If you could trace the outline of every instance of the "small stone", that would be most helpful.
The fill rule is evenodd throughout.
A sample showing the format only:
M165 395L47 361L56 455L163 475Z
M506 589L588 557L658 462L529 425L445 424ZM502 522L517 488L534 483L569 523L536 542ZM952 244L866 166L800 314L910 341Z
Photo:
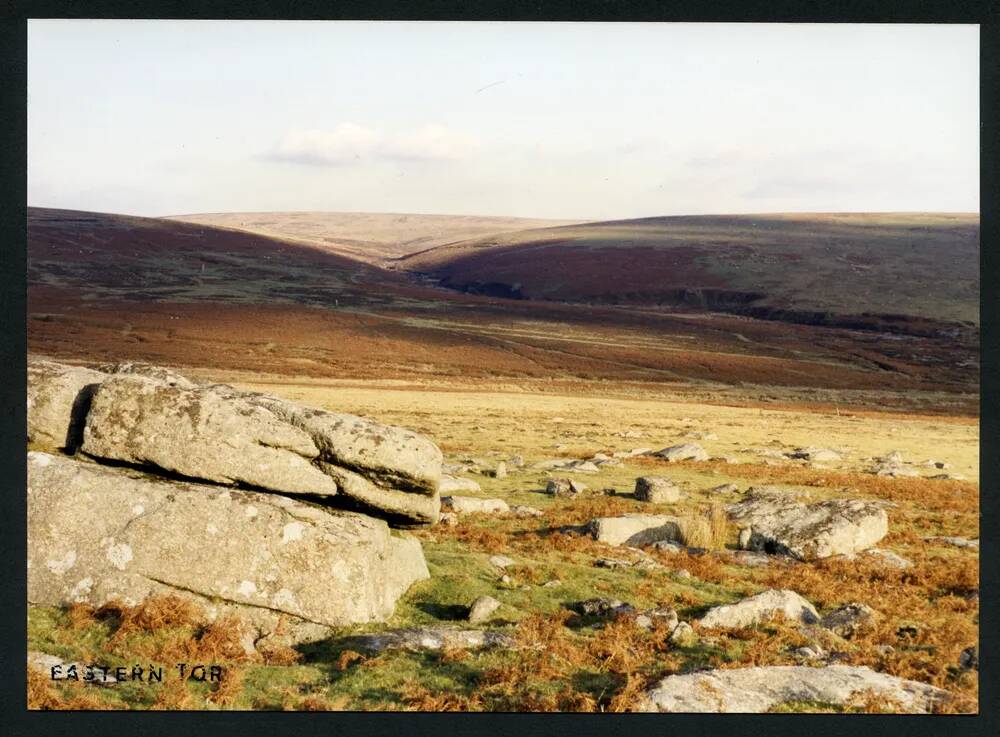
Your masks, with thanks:
M510 508L510 512L519 518L540 517L544 515L542 511L533 507L522 505L512 505Z
M570 479L562 478L557 478L548 480L545 491L549 494L561 498L570 498L576 496L577 492L574 490Z
M672 572L675 578L684 580L692 578L692 574L688 570L684 569L678 569Z
M849 639L859 632L872 626L881 618L881 614L875 610L862 603L849 603L829 613L822 618L821 625L842 637Z
M680 622L673 630L669 638L671 643L680 647L689 647L693 645L697 642L697 637L691 625L686 622Z
M685 461L705 461L709 460L709 455L701 446L695 443L687 443L668 447L654 453L652 455L662 458L670 462Z
M497 479L505 479L508 475L507 464L501 461L497 465L493 473L493 477Z
M959 657L959 663L960 667L967 670L970 669L979 670L979 647L978 646L971 646L963 650Z
M488 620L491 616L501 605L499 601L492 597L488 596L481 596L474 600L469 609L469 613L467 618L470 623L480 623Z
M439 524L449 527L455 527L458 523L458 517L456 513L452 512L441 512L439 519Z
M739 491L739 487L733 483L727 483L709 489L709 492L713 494L721 494L734 493Z
M495 567L502 570L509 566L514 565L515 560L509 557L501 555L493 555L488 560L489 563Z

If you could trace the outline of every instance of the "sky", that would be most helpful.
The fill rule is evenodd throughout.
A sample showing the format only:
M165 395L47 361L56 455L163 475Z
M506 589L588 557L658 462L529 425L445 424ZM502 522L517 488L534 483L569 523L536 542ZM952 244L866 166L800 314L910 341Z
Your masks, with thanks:
M32 20L28 28L28 205L152 216L225 211L361 211L600 219L720 213L979 210L979 28L973 25L622 24L552 23Z

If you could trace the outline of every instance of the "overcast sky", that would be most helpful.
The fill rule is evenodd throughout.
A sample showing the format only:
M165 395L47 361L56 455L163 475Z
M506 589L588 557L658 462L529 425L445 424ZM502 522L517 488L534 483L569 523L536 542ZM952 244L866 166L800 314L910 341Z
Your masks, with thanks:
M978 26L920 25L581 24L42 20L29 22L29 205L147 215L226 211L303 210L440 213L605 219L675 214L802 211L979 211Z

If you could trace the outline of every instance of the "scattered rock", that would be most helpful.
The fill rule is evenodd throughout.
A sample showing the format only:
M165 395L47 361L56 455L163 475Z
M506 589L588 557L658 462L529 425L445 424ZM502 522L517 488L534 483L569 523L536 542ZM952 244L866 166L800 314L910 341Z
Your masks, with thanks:
M508 475L508 471L506 463L501 461L497 464L496 468L492 471L492 476L497 479L505 479Z
M746 627L769 621L780 614L790 621L805 624L813 624L821 621L814 606L795 592L790 590L777 590L771 589L733 604L712 607L699 622L702 627L715 628L735 628Z
M395 602L414 582L430 577L420 544L414 537L393 535L384 521L360 514L330 510L279 495L159 480L129 469L111 468L38 452L28 453L28 600L32 605L59 606L80 602L100 606L115 598L133 605L152 595L174 594L197 601L211 617L227 610L264 629L273 627L282 613L289 616L305 638L326 627L385 620L394 610Z
M493 555L487 560L490 564L499 569L504 569L507 567L515 564L515 560L507 556L499 555Z
M652 503L674 503L680 500L680 488L673 482L663 477L648 476L636 478L634 494L637 499Z
M697 643L697 636L689 623L685 622L679 622L674 628L669 638L670 643L680 647L690 647Z
M469 491L476 492L482 491L479 483L471 479L457 477L449 475L442 475L439 487L439 493L443 495Z
M966 478L963 474L957 473L946 474L939 474L928 477L929 479L934 480L953 480L962 481Z
M690 443L671 446L651 454L656 457L659 457L671 462L682 461L707 461L709 457L708 453L699 445L695 443Z
M517 517L522 518L540 517L545 515L542 511L534 507L523 505L510 505L510 513Z
M674 578L681 580L692 579L692 574L688 570L684 569L678 569L674 571L673 570L672 574Z
M595 617L615 617L635 613L635 608L631 605L616 599L595 598L570 604L569 608L582 616Z
M913 566L912 562L892 551L883 549L873 548L863 552L867 556L871 556L876 558L888 566L899 569L905 569Z
M727 483L709 489L709 492L715 494L725 494L739 492L739 487L733 483Z
M678 517L663 515L630 514L622 516L597 518L589 522L586 529L596 541L614 546L625 545L636 547L662 541L680 542L681 536Z
M449 511L459 514L484 513L489 514L506 513L510 511L506 502L500 499L490 498L486 499L474 497L458 496L445 496L441 500L441 506L443 510Z
M496 599L489 596L480 596L474 600L470 606L467 619L471 623L480 623L488 620L502 604Z
M953 536L932 536L923 538L927 542L939 543L961 548L979 549L979 540Z
M685 546L677 542L669 540L660 540L652 543L652 547L657 551L667 553L679 553L685 551Z
M979 648L977 644L976 646L971 646L963 650L959 657L959 666L964 669L968 670L969 669L979 670Z
M734 561L739 564L749 567L761 567L770 565L773 561L775 557L762 553L758 553L750 551L736 551L733 556Z
M881 618L881 614L867 605L860 603L851 603L840 607L824 616L821 621L821 625L842 637L849 639L859 632L872 626Z
M548 481L545 489L546 493L560 498L571 498L577 496L586 486L567 478L555 478Z
M665 607L658 607L640 612L636 617L636 625L641 628L651 630L659 626L663 626L671 635L679 623L677 612L673 608Z
M831 665L824 667L800 666L771 666L717 670L669 676L650 689L635 710L651 712L744 713L764 713L784 703L808 701L847 706L871 693L898 703L904 713L927 713L949 698L948 692L920 682L905 680L863 667L840 665Z
M438 524L450 527L454 527L458 525L458 516L453 512L442 512L439 516Z
M799 503L783 495L751 488L740 503L726 507L731 519L743 526L739 536L739 547L761 552L789 554L801 560L811 560L854 553L871 547L884 537L888 530L888 516L881 504L856 500L834 499L810 504Z
M841 460L841 455L827 448L800 448L788 454L788 457L795 459L802 459L813 462L833 462Z
M440 626L436 627L409 628L347 638L346 645L354 649L377 653L389 650L402 650L412 652L439 651L445 649L465 649L470 650L495 647L516 648L516 642L514 638L504 633L469 629L459 629Z
M663 567L650 557L642 557L634 561L623 559L603 557L594 560L594 566L598 567L611 569L632 568L651 570Z

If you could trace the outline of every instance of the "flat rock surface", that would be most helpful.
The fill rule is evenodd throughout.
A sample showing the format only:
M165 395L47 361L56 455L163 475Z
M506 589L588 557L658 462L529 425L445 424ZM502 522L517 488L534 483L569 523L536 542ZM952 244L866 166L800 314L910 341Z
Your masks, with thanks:
M764 713L784 703L808 701L841 706L848 705L868 692L897 701L905 713L927 713L948 697L947 692L929 685L876 672L866 667L832 665L824 667L796 666L772 666L718 670L666 677L647 692L635 710L651 712L744 713Z
M269 622L282 613L316 625L333 626L384 620L393 613L396 601L414 582L429 577L421 546L416 538L394 536L384 521L355 513L331 511L283 496L186 483L161 481L127 469L115 469L38 452L28 453L28 599L31 604L64 605L80 601L98 606L116 598L134 604L151 595L169 593L192 597L204 605L219 602L254 621Z
M678 517L666 515L655 515L634 514L621 516L597 518L589 522L586 529L596 541L615 546L623 545L638 546L664 541L678 542L681 536Z
M700 621L701 626L713 628L737 628L750 626L769 621L779 615L783 615L786 620L806 624L816 624L820 618L813 605L794 591L771 589L733 604L714 607L708 611Z

